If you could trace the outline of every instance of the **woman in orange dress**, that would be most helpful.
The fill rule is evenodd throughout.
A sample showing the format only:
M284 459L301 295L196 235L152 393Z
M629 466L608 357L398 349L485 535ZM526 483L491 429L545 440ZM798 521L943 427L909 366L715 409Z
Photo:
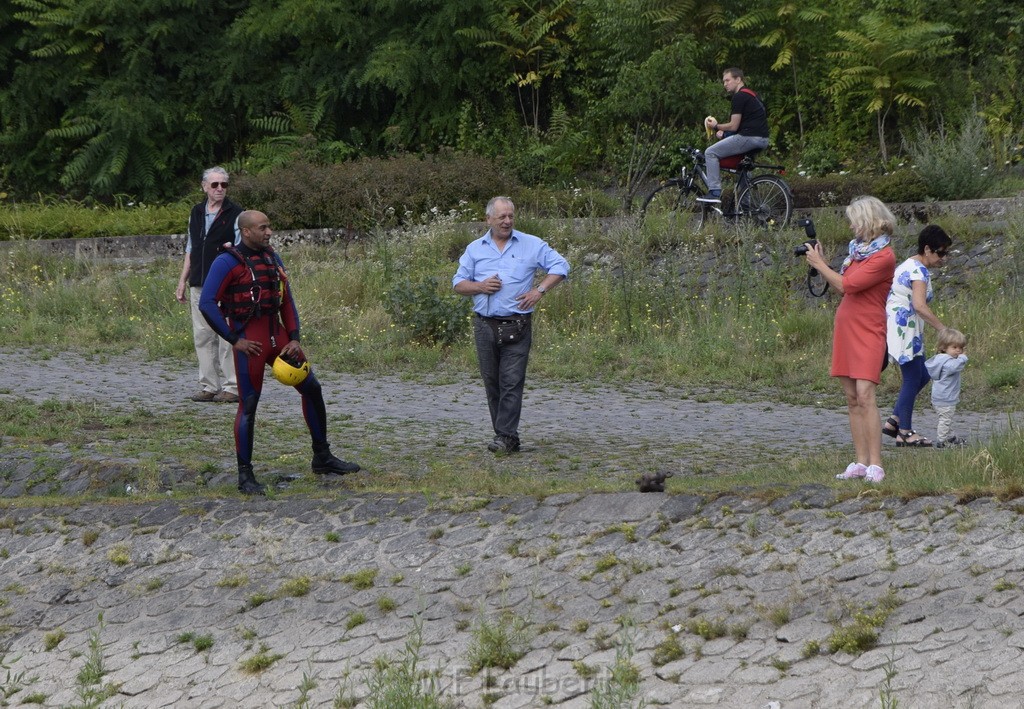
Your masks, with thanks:
M839 378L847 400L850 424L856 458L837 479L862 479L874 483L881 482L885 475L881 462L881 420L876 401L876 391L886 354L886 304L896 265L895 255L889 244L895 225L895 217L879 199L869 196L855 198L845 211L855 238L850 242L847 256L838 272L832 269L824 258L820 243L807 250L806 259L809 266L818 270L826 280L842 297L835 316L831 376Z

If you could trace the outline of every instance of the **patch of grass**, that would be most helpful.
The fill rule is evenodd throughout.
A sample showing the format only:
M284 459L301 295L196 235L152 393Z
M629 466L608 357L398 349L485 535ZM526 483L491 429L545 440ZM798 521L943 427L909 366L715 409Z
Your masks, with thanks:
M590 679L596 676L598 672L598 668L594 666L588 665L582 661L573 661L571 665L577 675L584 679Z
M311 588L312 581L310 577L306 576L301 576L284 581L275 592L275 598L296 597L301 597L308 594Z
M837 626L826 640L827 648L830 653L842 652L852 655L858 655L875 647L877 643L879 630L883 626L888 617L898 605L898 600L891 588L889 593L878 601L872 609L867 609L855 612L851 622Z
M679 659L685 656L685 651L675 634L670 632L662 642L657 645L652 653L651 661L654 666L659 667Z
M275 653L271 653L269 647L262 643L258 651L252 656L241 661L239 667L242 672L252 675L261 673L269 668L278 660L283 658L284 654Z
M100 532L95 530L84 530L81 539L83 546L87 547L91 547L100 536Z
M343 575L341 578L342 582L350 584L356 590L366 590L373 587L376 578L379 572L377 568L368 568L352 573Z
M130 548L125 544L116 544L108 552L107 557L108 561L118 566L125 566L131 563Z
M345 624L346 630L351 630L367 622L366 614L360 611L356 611L349 616Z
M58 628L44 635L44 650L48 652L54 650L67 636L66 632L61 628Z
M1018 586L1014 583L1009 581L1004 577L999 579L993 586L993 590L997 592L1001 592L1015 589Z
M528 630L528 623L522 618L508 611L504 611L491 621L481 614L472 630L472 638L468 652L468 663L471 672L475 673L485 668L493 668L510 669L527 652L530 636Z
M372 662L372 671L367 680L367 695L364 701L368 709L450 709L455 705L442 699L437 676L421 668L422 634L422 620L417 616L403 650L395 656L379 656Z
M616 655L614 663L607 674L591 692L591 709L617 709L621 707L633 706L633 701L640 689L641 673L638 667L632 661L634 650L631 627L627 626L620 631L620 637L616 645Z
M338 532L334 531L327 531L324 536L325 541L331 543L339 543L341 540L341 536Z
M244 608L247 610L259 607L269 601L273 600L274 596L265 592L261 591L249 595L246 599Z
M377 600L377 606L379 611L383 614L392 613L397 607L397 603L391 597L384 595L386 596L380 596Z
M249 584L249 579L247 575L243 573L237 573L222 578L215 583L215 586L221 588L237 588Z
M601 573L610 570L619 564L620 562L618 558L613 552L609 552L598 559L595 563L595 573Z

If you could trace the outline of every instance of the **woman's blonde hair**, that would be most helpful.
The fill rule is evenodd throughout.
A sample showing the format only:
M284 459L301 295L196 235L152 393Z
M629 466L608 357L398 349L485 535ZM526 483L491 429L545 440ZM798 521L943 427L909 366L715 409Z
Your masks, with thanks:
M872 196L862 196L854 199L846 209L846 215L856 235L860 238L874 239L882 235L893 235L896 219L884 203Z
M965 347L967 343L967 338L963 333L953 328L943 328L938 335L937 350L943 353L950 347L954 346L959 347Z

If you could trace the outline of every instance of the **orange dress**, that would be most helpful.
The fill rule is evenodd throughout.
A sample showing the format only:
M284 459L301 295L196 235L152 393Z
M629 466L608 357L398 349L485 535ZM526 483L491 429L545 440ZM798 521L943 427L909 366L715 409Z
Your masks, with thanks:
M836 313L834 324L831 376L867 380L878 384L886 352L886 303L895 272L896 260L891 247L885 247L862 261L853 261L842 276L844 293Z

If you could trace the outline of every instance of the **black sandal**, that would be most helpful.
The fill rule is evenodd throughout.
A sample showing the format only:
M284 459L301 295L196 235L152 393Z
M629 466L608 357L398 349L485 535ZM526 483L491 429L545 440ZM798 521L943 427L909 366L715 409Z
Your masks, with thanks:
M933 443L928 439L920 435L915 431L911 430L906 433L899 432L896 437L896 447L913 447L917 448L924 447L932 447ZM920 437L914 440L907 440L915 435Z
M885 422L882 428L882 434L895 439L899 436L899 422L894 418L890 416ZM886 426L892 426L892 428L886 428Z

